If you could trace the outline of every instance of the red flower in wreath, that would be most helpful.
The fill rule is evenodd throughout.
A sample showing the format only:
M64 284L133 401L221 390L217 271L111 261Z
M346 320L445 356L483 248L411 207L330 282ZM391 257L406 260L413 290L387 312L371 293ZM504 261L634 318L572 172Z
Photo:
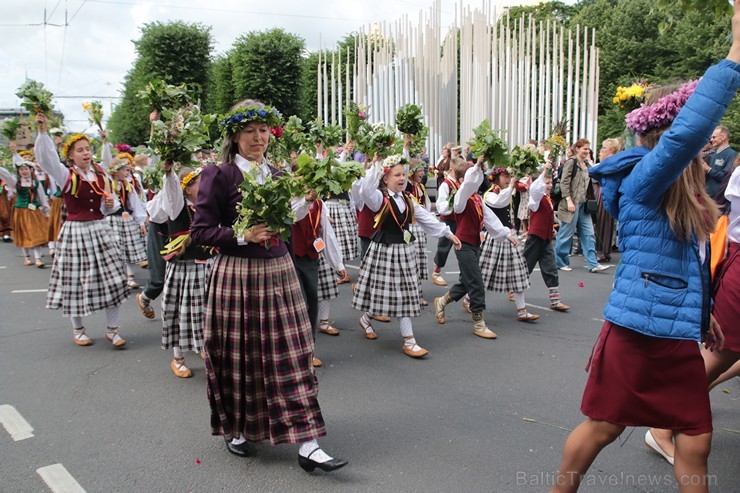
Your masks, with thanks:
M274 127L270 128L270 130L271 134L277 138L281 138L283 135L284 130L282 126L277 126L279 127Z

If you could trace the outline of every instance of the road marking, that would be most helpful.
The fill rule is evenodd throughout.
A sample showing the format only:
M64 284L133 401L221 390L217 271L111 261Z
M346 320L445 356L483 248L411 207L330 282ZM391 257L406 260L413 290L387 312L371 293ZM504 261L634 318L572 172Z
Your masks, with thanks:
M605 321L604 319L596 318L592 318L593 321L596 321L604 323Z
M66 469L62 464L58 463L40 468L36 471L41 477L53 493L85 493L84 489Z
M43 289L39 289L19 290L14 290L10 292L13 294L34 293L38 293L47 292L49 288L45 288Z
M8 267L6 266L0 266L0 269L5 269Z
M460 273L460 271L445 271L445 274L455 275L459 275Z
M549 307L545 307L537 305L532 304L530 303L526 303L526 306L532 307L544 310L551 310L551 308Z
M350 264L345 264L345 268L349 268L357 270L361 269L360 268L359 266L349 265Z
M26 421L14 407L10 405L0 405L0 421L13 440L18 441L33 437L33 429L30 424Z

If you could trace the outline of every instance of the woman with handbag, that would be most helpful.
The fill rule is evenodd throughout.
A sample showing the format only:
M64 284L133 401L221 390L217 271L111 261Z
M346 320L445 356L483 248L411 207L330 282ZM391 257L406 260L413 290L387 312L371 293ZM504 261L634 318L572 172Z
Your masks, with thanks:
M570 250L574 234L577 228L589 272L595 273L603 271L611 267L597 263L595 236L591 213L596 212L587 210L588 201L587 196L590 180L586 161L590 155L590 142L585 139L580 139L574 144L575 156L564 163L562 176L560 181L562 197L558 207L557 215L560 222L560 227L557 235L555 247L556 262L559 269L563 271L571 271L570 260Z

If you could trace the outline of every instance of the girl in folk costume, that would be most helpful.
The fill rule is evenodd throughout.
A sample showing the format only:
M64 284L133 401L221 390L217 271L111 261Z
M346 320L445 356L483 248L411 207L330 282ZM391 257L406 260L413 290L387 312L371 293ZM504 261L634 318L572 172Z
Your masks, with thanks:
M420 298L416 247L412 244L415 239L409 228L415 219L425 232L436 237L447 237L458 249L461 243L445 224L441 222L404 192L406 184L406 160L399 155L392 155L370 169L360 185L360 193L366 206L377 213L375 221L378 226L368 250L362 261L359 277L352 304L353 308L365 312L360 320L360 324L369 340L377 338L370 321L369 313L400 318L401 333L404 339L402 350L406 355L417 358L427 355L428 351L420 347L414 338L411 318L420 315Z
M710 237L720 213L705 189L704 163L698 155L740 88L740 0L734 0L733 39L727 58L708 68L701 79L677 87L658 88L648 93L644 104L626 116L627 128L638 137L638 146L610 157L591 171L591 176L600 182L605 207L619 222L619 249L621 257L613 289L604 310L604 323L587 365L588 377L580 408L586 419L572 431L565 443L554 492L573 492L601 450L620 436L628 425L672 429L675 438L674 473L681 492L707 492L713 481L707 470L713 432L707 370L715 365L702 358L699 341L708 350L722 352L725 338L712 309ZM645 442L660 453L663 446L650 440L649 430ZM738 326L736 317L729 324Z
M414 158L410 160L411 164L410 166L409 179L406 187L406 191L414 201L429 212L431 211L431 202L422 183L422 179L425 173L423 162L419 159ZM429 275L427 251L427 239L423 229L418 223L414 222L410 225L410 230L416 239L415 244L417 252L417 258L418 276L420 281L429 280ZM428 302L423 298L423 293L420 286L420 302L422 306L427 306Z
M53 261L46 307L52 309L62 309L65 316L70 317L72 323L74 343L81 346L92 345L92 340L86 335L82 319L94 311L105 309L107 321L106 339L116 348L122 348L127 342L119 335L119 308L127 296L126 279L120 260L117 242L113 239L110 227L103 216L114 212L121 206L111 191L111 185L104 171L92 163L92 153L88 138L81 134L71 136L62 150L69 163L69 168L60 163L54 142L46 133L47 119L44 114L36 115L38 134L35 147L40 166L58 183L62 184L62 192L68 214L57 241L56 255Z
M537 264L539 264L542 277L549 291L550 309L563 312L569 310L569 306L564 304L560 301L559 286L559 278L553 245L554 229L554 208L550 195L552 188L552 164L546 163L545 169L530 187L529 194L530 225L524 248L523 255L527 265L527 269L529 276Z
M339 291L334 271L339 272L341 276L346 274L338 241L329 220L324 203L320 200L314 200L306 216L292 226L292 242L294 253L294 260L299 280L306 302L313 335L315 340L317 324L322 332L334 336L339 335L339 330L329 325L329 300L338 297ZM313 366L318 367L322 365L321 360L313 356Z
M34 177L33 164L19 159L15 164L18 176L14 177L3 168L0 177L7 183L13 185L15 198L14 208L12 216L13 243L18 247L22 249L24 257L24 265L30 266L35 264L39 268L44 268L45 264L41 260L42 251L41 247L47 243L48 216L49 212L48 201L43 184ZM34 262L30 259L33 252Z
M498 336L487 327L484 319L485 301L485 289L480 267L480 249L482 230L484 225L494 240L508 240L515 248L518 242L512 235L512 231L503 225L496 215L487 207L483 205L481 197L477 193L484 178L482 167L484 159L481 155L475 165L458 158L454 161L453 166L456 176L463 177L459 188L451 201L456 215L458 237L462 243L462 248L456 251L460 273L459 281L442 297L434 299L437 323L445 324L445 307L454 301L458 301L468 294L470 298L470 307L474 323L473 330L474 335L487 339L494 339Z
M453 167L450 167L446 173L442 182L438 187L437 198L435 203L437 212L441 220L448 225L452 233L456 233L456 218L451 206L450 196L455 194L459 186ZM438 242L434 260L434 269L432 275L432 282L438 286L446 286L447 282L441 275L441 269L445 267L452 244L445 238L441 238Z
M194 205L198 195L201 168L194 170L183 167L177 177L172 170L173 162L163 162L162 167L166 173L164 178L161 207L168 216L169 241L178 241L179 245L172 248L166 258L166 269L162 301L162 349L173 349L173 359L170 366L176 376L182 378L192 377L192 372L184 363L186 350L201 354L205 346L203 333L204 321L203 311L206 299L206 287L209 269L210 250L192 244L189 237L193 219ZM181 244L182 237L187 238Z
M539 315L527 313L524 291L530 287L529 276L525 261L519 248L506 240L496 240L487 234L482 246L480 261L480 266L484 284L488 291L513 293L513 297L517 310L517 320L530 322L539 319ZM505 227L513 229L510 208L511 199L516 181L512 180L508 172L503 168L495 168L491 175L493 184L483 197L484 204L490 208Z
M234 235L233 224L238 218L237 205L243 199L239 189L246 173L252 174L259 183L264 183L280 173L265 160L272 127L279 126L281 116L276 110L257 101L247 100L238 104L221 121L224 137L221 165L208 165L202 173L191 234L194 243L218 248L208 286L204 328L207 380L212 434L224 436L229 452L244 457L250 455L248 443L269 440L271 444L300 443L298 464L308 472L318 468L329 471L342 467L348 463L340 459L333 459L320 448L316 440L325 434L324 422L317 398L318 388L312 367L313 341L307 309L287 246L280 238L269 231L267 224L256 225L239 238ZM310 203L301 198L292 200L292 208L298 220L306 216ZM268 249L263 245L268 239L273 245Z
M106 218L110 225L119 246L119 251L127 273L127 286L133 289L140 288L134 279L134 271L132 266L146 260L146 247L144 239L146 232L146 225L147 214L133 185L129 182L130 174L130 168L127 160L116 158L111 161L108 171L113 179L113 191L122 205L116 212L109 214Z

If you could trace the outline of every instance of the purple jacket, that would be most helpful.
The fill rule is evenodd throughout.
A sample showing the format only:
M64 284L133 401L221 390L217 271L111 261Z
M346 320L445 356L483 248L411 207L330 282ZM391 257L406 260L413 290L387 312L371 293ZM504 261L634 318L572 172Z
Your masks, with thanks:
M273 258L280 257L288 253L287 245L283 241L278 239L269 250L260 244L251 243L239 246L232 227L237 218L236 206L242 199L239 187L243 180L242 171L234 163L218 165L207 165L201 174L199 190L191 232L191 238L195 244L218 247L220 253L224 255L249 258ZM273 175L279 171L272 169Z

